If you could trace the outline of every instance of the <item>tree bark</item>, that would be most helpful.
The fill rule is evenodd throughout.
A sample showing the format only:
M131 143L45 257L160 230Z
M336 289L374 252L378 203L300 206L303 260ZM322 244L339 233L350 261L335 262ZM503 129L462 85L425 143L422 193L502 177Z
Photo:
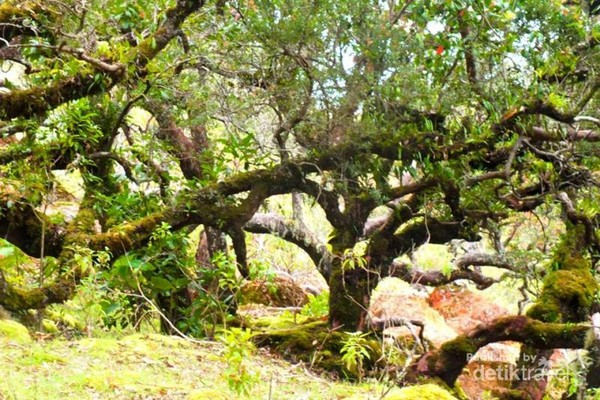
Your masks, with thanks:
M379 280L378 275L370 273L366 268L356 266L352 269L345 268L342 264L342 260L338 258L334 258L332 265L332 273L329 282L330 295L329 302L329 320L330 326L334 329L341 329L348 332L361 331L365 331L367 327L367 320L369 303L371 292L376 286Z

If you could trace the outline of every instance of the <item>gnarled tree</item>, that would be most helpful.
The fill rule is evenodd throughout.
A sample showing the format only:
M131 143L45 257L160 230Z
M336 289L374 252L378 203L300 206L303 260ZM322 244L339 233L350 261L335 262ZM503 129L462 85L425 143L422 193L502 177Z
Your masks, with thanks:
M495 282L474 267L490 264L519 275L528 271L515 263L504 227L515 223L515 215L553 210L578 234L575 248L555 251L559 267L547 275L544 290L528 316L514 316L460 338L471 350L492 341L513 339L538 349L582 345L583 326L591 310L599 245L598 178L600 129L597 24L580 6L557 2L365 1L225 1L173 0L124 2L102 1L5 1L0 7L0 53L4 74L0 102L0 235L46 266L52 257L52 272L34 285L19 284L0 273L0 305L10 310L38 309L71 298L81 279L91 272L80 261L101 253L109 258L101 267L112 270L121 255L157 250L157 240L167 231L185 234L201 224L209 235L198 258L205 266L207 250L223 249L222 233L230 237L240 274L248 276L247 232L276 235L306 251L330 285L330 326L347 330L365 329L371 289L386 275L433 285L466 278L484 289ZM409 268L396 259L427 243L448 244L454 239L475 240L490 237L496 253L468 254L457 260L453 273L428 273ZM303 197L322 209L333 230L327 243L322 243L307 224L263 209L267 198L294 193L296 207ZM55 219L47 212L56 188L57 171L78 171L84 185L75 215ZM197 277L168 269L181 261L163 254L177 251L176 246L159 252L162 268L152 269L146 284L166 293L180 292ZM451 342L414 370L453 382L462 366L464 349ZM556 294L556 281L569 274L586 282L569 286L569 293ZM367 245L364 255L355 250L359 241ZM575 299L581 300L573 314L569 311ZM184 309L186 298L174 301Z

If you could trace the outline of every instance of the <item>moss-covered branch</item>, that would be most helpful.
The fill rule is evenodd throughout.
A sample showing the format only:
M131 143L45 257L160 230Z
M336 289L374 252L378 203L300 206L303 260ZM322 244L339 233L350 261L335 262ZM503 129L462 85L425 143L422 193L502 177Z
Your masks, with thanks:
M391 248L399 254L403 254L426 243L441 244L449 243L452 239L478 240L477 234L466 229L463 223L450 221L446 222L432 218L416 221L408 225L390 238L392 244Z
M6 288L0 296L0 304L11 310L42 307L53 302L62 302L71 297L78 282L82 276L78 265L73 265L74 253L78 246L95 250L109 250L115 257L145 245L157 226L164 222L177 229L190 225L204 224L234 229L239 228L253 216L257 208L265 198L271 195L289 192L303 180L303 174L298 166L285 165L263 170L254 171L227 179L220 183L208 186L191 195L184 195L177 200L176 205L132 222L116 227L105 233L96 233L94 226L94 215L89 206L87 196L82 203L78 215L64 230L64 236L58 259L62 271L69 271L41 288L22 288L12 287L7 283ZM246 200L240 203L229 196L249 190L253 191Z
M146 243L156 228L162 223L167 223L177 229L185 223L186 217L184 213L179 213L172 209L168 209L164 211L155 213L135 221L124 224L114 228L105 233L96 234L89 239L89 248L100 250L107 249L115 256L121 255L129 251L140 247Z
M76 75L44 87L32 87L20 90L0 93L0 119L27 118L44 114L60 105L69 101L96 94L107 92L118 83L127 78L125 65L116 64L98 63L86 55L76 55L77 57L85 60L93 67ZM194 0L178 0L176 6L166 11L166 18L156 31L133 49L136 73L131 78L135 79L144 74L147 64L163 50L171 40L177 36L180 26L188 16L203 6L204 1ZM102 75L102 79L98 80L97 73ZM9 6L0 9L0 19L2 16L1 11Z
M58 256L61 250L64 238L64 225L53 221L45 215L36 209L34 205L14 194L11 195L10 190L4 185L0 185L0 207L0 236L12 244L18 247L26 254L33 257L40 257L42 250L42 238L44 242L44 254L47 256Z
M1 270L0 272L0 305L4 308L10 311L19 311L31 309L40 309L47 305L54 303L61 303L71 298L76 288L78 282L74 279L65 279L47 284L41 287L31 288L25 288L9 284L4 278Z
M480 326L471 332L446 343L438 350L432 351L427 353L411 366L411 377L422 375L441 378L452 387L469 359L478 349L488 344L503 341L516 341L538 349L569 348L584 348L590 329L589 325L546 323L524 316L512 316L499 319L488 325Z
M575 225L567 223L567 232L555 250L552 264L553 268L544 279L542 291L536 302L528 312L528 316L547 322L579 322L587 320L589 316L596 298L596 294L598 290L598 284L591 272L591 263L585 256L585 249L589 246L586 229L583 224Z
M85 248L88 239L95 230L93 213L88 207L88 199L84 198L78 214L68 225L64 237L64 243L56 261L60 266L60 270L64 272L55 279L44 283L38 287L30 287L18 286L6 280L0 270L0 306L11 311L20 311L30 309L39 309L53 303L64 302L72 297L81 279L87 272L78 263L78 259L75 255L79 247Z
M104 78L101 83L95 79L93 70L85 72L45 87L34 87L6 92L0 92L0 118L4 119L23 118L30 118L38 115L42 115L60 105L69 101L96 94L105 92L108 88L112 87L124 77L124 70L119 70L119 74L103 74Z

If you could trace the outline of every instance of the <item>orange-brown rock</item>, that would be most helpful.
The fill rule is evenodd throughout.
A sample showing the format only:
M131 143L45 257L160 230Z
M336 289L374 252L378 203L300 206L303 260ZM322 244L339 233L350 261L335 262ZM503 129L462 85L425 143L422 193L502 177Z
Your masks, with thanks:
M389 278L382 281L380 285L375 291L371 299L371 305L369 309L369 315L372 320L378 319L382 320L402 319L420 321L424 326L423 337L437 347L456 336L456 332L446 324L442 316L428 304L426 296L406 283L395 278ZM414 336L407 327L396 327L386 329L384 333L395 338L410 337Z
M241 287L239 295L241 304L262 304L277 307L300 307L308 303L308 295L304 289L290 277L282 275L245 282Z
M481 295L466 288L452 285L447 285L435 289L430 295L428 301L432 308L438 311L445 319L447 324L451 327L459 334L467 333L477 326L482 323L488 323L499 317L506 316L510 314L507 310L500 306L491 302Z

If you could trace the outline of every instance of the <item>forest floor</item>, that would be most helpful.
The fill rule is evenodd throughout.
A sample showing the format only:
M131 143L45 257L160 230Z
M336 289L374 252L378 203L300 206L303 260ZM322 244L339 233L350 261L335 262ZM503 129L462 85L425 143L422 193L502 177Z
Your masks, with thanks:
M254 384L248 385L249 391L245 396L236 393L228 384L228 369L235 360L227 360L227 346L220 342L204 342L192 343L180 338L154 334L139 334L113 338L82 338L75 340L10 340L0 337L0 399L208 399L212 400L245 398L258 399L357 399L408 398L401 393L407 389L391 388L375 381L357 384L341 381L309 371L305 365L289 363L263 349L259 349L252 355L244 359L243 367L254 376Z

